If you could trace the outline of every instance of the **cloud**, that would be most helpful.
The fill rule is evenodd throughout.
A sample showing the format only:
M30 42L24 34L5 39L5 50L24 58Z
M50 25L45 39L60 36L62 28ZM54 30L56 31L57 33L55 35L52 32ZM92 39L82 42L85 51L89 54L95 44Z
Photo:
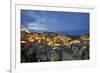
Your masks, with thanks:
M48 29L46 23L46 18L43 12L36 11L28 10L23 10L21 11L22 15L22 24L21 22L22 26L24 26L24 30L25 29L29 30L33 30L34 32L34 30L43 31L47 31ZM22 28L23 28L23 27L22 27Z
M36 30L47 31L49 29L45 26L43 25L45 24L35 23L29 23L27 27L28 30Z
M45 23L46 22L45 19L46 21L45 14L43 12L30 10L21 10L21 24L26 25L29 23L34 23L32 22L37 23L37 22L40 23Z
M21 26L21 31L27 31L25 32L29 33L29 31L25 26Z

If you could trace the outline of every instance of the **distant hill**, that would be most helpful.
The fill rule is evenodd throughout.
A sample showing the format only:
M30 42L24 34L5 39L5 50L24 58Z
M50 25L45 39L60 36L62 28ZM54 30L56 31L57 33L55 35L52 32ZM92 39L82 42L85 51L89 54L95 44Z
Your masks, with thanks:
M56 32L58 33L66 35L71 35L71 36L75 35L73 36L77 35L75 36L81 35L85 35L83 34L89 35L90 34L84 31L84 34L83 32L83 31L77 31L79 32L75 31L69 32L63 31L59 31L61 32Z

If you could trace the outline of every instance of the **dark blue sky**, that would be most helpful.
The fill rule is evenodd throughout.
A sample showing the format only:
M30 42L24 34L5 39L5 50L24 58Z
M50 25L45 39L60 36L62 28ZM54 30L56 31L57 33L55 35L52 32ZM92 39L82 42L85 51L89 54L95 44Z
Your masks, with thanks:
M85 13L73 12L59 12L49 11L45 11L29 10L21 10L21 28L24 29L22 28L32 31L40 31L55 32L59 32L71 34L89 34L89 13Z

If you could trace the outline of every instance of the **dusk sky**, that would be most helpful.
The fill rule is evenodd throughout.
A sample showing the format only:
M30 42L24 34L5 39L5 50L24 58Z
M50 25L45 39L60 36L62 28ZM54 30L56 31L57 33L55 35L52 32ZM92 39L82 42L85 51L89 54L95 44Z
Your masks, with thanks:
M60 12L50 11L46 11L30 10L21 10L21 29L24 29L22 28L32 31L38 31L53 32L62 32L66 33L65 32L69 34L89 34L89 13L84 13L80 12L82 13L76 12Z

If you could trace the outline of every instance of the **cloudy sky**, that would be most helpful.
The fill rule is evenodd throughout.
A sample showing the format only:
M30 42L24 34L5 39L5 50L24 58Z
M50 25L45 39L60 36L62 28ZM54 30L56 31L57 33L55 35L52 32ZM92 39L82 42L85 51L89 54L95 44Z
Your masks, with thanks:
M46 11L30 10L21 10L21 29L25 28L26 29L32 31L40 31L55 32L62 32L66 33L65 32L69 34L88 34L89 32L89 13L85 13L71 12L60 12Z

